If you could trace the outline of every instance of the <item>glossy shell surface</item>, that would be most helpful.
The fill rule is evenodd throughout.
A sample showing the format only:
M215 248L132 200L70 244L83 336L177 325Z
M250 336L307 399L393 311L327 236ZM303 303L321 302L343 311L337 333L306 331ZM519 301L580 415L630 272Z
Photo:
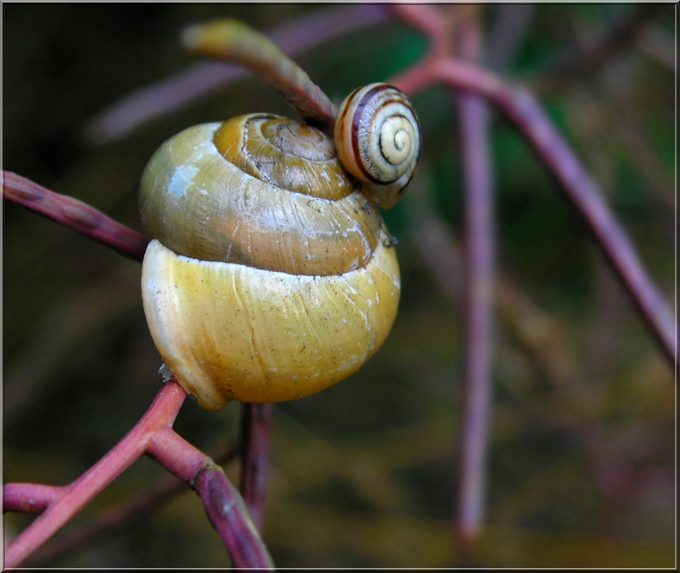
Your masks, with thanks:
M230 400L249 402L269 402L297 399L319 391L355 372L382 344L396 316L399 298L400 281L395 249L389 245L389 236L383 231L374 255L364 267L341 275L319 276L294 275L258 269L238 264L201 261L176 254L155 240L150 243L143 265L142 288L144 308L154 341L165 362L188 392L196 397L203 407L212 410L221 408Z
M376 202L366 194L365 185L348 175L338 158L332 139L315 128L270 114L255 114L189 128L165 142L152 157L141 179L140 212L145 232L154 239L147 248L142 271L142 296L150 332L163 361L180 383L206 409L217 410L231 400L246 402L273 402L303 398L355 373L384 341L396 317L400 288L399 271L393 242L382 221Z
M420 154L421 141L420 128L415 109L406 95L396 88L387 84L376 83L358 88L348 95L340 106L334 134L338 155L342 164L353 176L367 184L367 190L382 207L389 208L395 204L415 173Z
M139 202L142 224L147 234L180 254L206 260L241 263L259 268L299 274L339 274L359 267L366 263L378 242L381 220L378 208L365 197L342 169L335 155L302 161L287 150L273 150L269 140L260 144L259 159L254 160L250 154L240 153L247 143L252 145L255 135L246 136L254 123L281 121L276 116L247 116L222 123L204 124L187 129L164 143L151 159L142 177ZM232 148L225 146L226 159L216 144L216 136L230 130L234 132ZM308 138L297 137L307 149L310 137L329 141L324 134L315 130L308 132ZM275 183L276 168L288 175L282 184L296 183L290 190Z

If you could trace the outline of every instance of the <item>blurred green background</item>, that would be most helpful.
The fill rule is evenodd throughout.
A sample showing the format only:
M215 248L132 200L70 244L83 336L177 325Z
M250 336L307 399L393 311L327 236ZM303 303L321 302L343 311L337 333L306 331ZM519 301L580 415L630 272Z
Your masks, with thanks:
M385 216L392 233L398 237L403 291L400 314L384 347L357 375L313 397L276 406L265 539L278 567L672 567L675 563L675 397L674 375L557 186L511 127L496 117L493 123L499 273L493 362L494 396L489 463L487 525L477 545L463 550L454 540L464 350L461 247L463 214L456 98L441 89L414 96L424 133L423 161L408 198ZM48 188L80 199L139 230L135 193L144 164L162 141L187 126L253 111L287 113L286 106L262 84L249 79L209 95L114 142L96 148L81 135L88 121L102 110L139 89L169 77L198 61L179 47L178 33L187 24L219 16L237 17L262 30L337 6L305 4L3 4L3 166ZM8 202L3 207L3 480L68 484L106 453L143 414L159 387L158 358L147 331L139 293L140 265ZM574 61L636 5L485 5L481 11L493 65L505 59L502 73L542 90L547 108L605 192L650 273L671 303L674 285L675 135L674 5L663 5L646 18L644 28L591 73L559 87L547 81L563 62ZM152 515L83 550L45 565L69 567L223 567L230 562L197 497L189 490ZM322 88L337 101L359 84L384 80L417 61L427 49L424 39L393 19L295 57ZM237 437L239 406L209 414L188 400L174 427L203 451L214 452ZM143 458L99 496L59 537L134 495L151 490L165 472ZM15 514L5 516L5 536L9 539L34 518ZM443 17L456 18L456 7L440 7ZM237 482L238 464L233 462L226 471Z

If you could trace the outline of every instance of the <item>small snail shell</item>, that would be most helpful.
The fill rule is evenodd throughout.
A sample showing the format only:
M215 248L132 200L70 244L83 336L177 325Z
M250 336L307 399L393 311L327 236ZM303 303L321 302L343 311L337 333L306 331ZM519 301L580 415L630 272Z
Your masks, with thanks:
M369 187L375 194L375 199L381 206L388 208L394 205L414 174L420 154L420 128L414 108L405 94L396 88L386 84L375 83L355 89L341 104L336 123L334 136L340 160L346 169L357 179L373 185Z
M400 293L400 281L396 253L373 198L340 164L333 142L324 133L310 126L269 114L255 114L187 129L164 143L147 164L140 187L140 214L145 231L153 238L145 255L142 273L143 304L152 337L163 359L183 387L207 409L219 409L229 401L266 402L289 400L310 395L354 373L383 343L395 319Z

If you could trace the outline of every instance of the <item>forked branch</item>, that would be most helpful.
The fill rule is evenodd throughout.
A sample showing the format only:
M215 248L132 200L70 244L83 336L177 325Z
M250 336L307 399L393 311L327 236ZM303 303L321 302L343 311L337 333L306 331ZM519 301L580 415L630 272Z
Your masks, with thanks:
M272 562L250 518L239 494L228 481L221 469L206 455L187 442L172 430L172 426L186 395L177 382L172 380L164 385L145 414L127 435L95 465L68 486L56 487L32 484L6 484L3 493L5 511L26 509L42 514L15 538L6 549L5 562L6 567L17 567L79 512L122 472L143 455L149 456L198 493L204 504L211 522L222 538L235 566L240 567L272 568ZM37 504L31 504L28 500L38 498Z
M632 242L603 198L602 192L557 129L537 99L526 89L513 86L497 76L471 64L452 58L441 58L427 61L394 79L393 83L409 95L441 84L454 90L476 94L486 98L512 122L560 184L568 200L578 211L644 320L659 343L662 351L673 366L677 361L677 342L673 315L661 293L649 276Z
M242 489L253 520L238 495L212 460L182 439L171 428L185 395L175 382L166 384L142 419L102 460L70 485L6 484L4 491L4 511L23 511L41 515L7 547L6 565L16 567L141 455L148 455L199 493L212 523L223 538L236 567L271 567L271 560L256 530L262 523L272 405L243 407L243 466ZM442 21L434 7L416 5L395 8L395 13L425 34L431 42L427 57L390 82L411 95L439 85L464 94L462 105L469 120L463 124L463 136L468 145L480 134L486 121L480 97L500 111L519 131L560 184L570 204L576 208L672 365L677 363L677 345L674 318L663 297L645 269L634 246L603 197L601 191L532 93L480 68L476 64L454 58ZM14 173L2 172L2 196L139 261L143 256L148 239L76 199L59 195ZM488 300L483 300L482 288L491 280L490 201L488 181L478 181L480 164L468 165L470 201L469 247L471 280L470 289L476 308L471 308L469 336L477 353L469 358L470 375L488 379ZM319 89L319 97L297 90L284 75L276 85L293 101L304 116L327 128L335 112L332 105ZM473 449L478 458L483 454L485 434L478 426L487 416L484 396L475 422L477 429L467 429L471 441L482 439ZM479 528L479 503L468 522L473 536ZM370 23L384 20L385 10L365 13ZM468 151L478 161L483 152L478 147ZM480 480L480 464L475 465L477 473L467 480ZM337 26L327 34L337 34ZM201 93L194 85L193 95ZM481 227L477 215L484 219Z

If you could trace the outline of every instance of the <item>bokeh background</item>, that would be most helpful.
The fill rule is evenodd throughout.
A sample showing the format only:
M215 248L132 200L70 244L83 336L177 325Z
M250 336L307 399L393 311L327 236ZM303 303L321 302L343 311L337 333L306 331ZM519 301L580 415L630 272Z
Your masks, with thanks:
M424 134L423 162L408 198L385 216L397 239L404 287L400 315L384 347L357 375L313 397L276 406L264 537L278 567L672 567L676 562L676 393L673 374L568 202L510 125L495 117L492 131L499 264L493 363L493 397L487 494L487 524L477 544L463 549L454 538L464 352L461 246L463 235L459 137L455 97L441 89L415 96ZM106 145L94 145L85 133L93 117L131 93L172 76L197 61L179 46L178 34L185 25L212 17L237 17L262 30L340 6L304 4L3 4L3 167L58 192L80 199L139 230L135 195L142 168L159 143L187 126L253 111L290 112L275 94L251 78L225 87ZM96 462L143 414L159 387L158 357L146 328L139 291L140 265L13 204L3 204L3 480L67 484ZM605 192L616 214L633 239L650 274L673 305L675 202L675 5L658 6L591 71L571 77L558 74L639 7L629 4L481 6L489 65L539 90L547 108ZM197 497L190 490L97 543L42 565L73 567L224 567L230 562ZM361 83L384 80L417 61L428 49L422 37L397 20L386 20L295 56L312 77L336 101ZM239 409L236 403L212 414L187 401L175 425L180 434L206 452L216 452L237 438ZM142 458L89 506L54 541L131 497L152 490L165 473L152 462ZM34 518L7 514L3 525L8 539ZM444 18L457 18L456 7L440 7ZM227 465L227 474L238 482L238 463Z

